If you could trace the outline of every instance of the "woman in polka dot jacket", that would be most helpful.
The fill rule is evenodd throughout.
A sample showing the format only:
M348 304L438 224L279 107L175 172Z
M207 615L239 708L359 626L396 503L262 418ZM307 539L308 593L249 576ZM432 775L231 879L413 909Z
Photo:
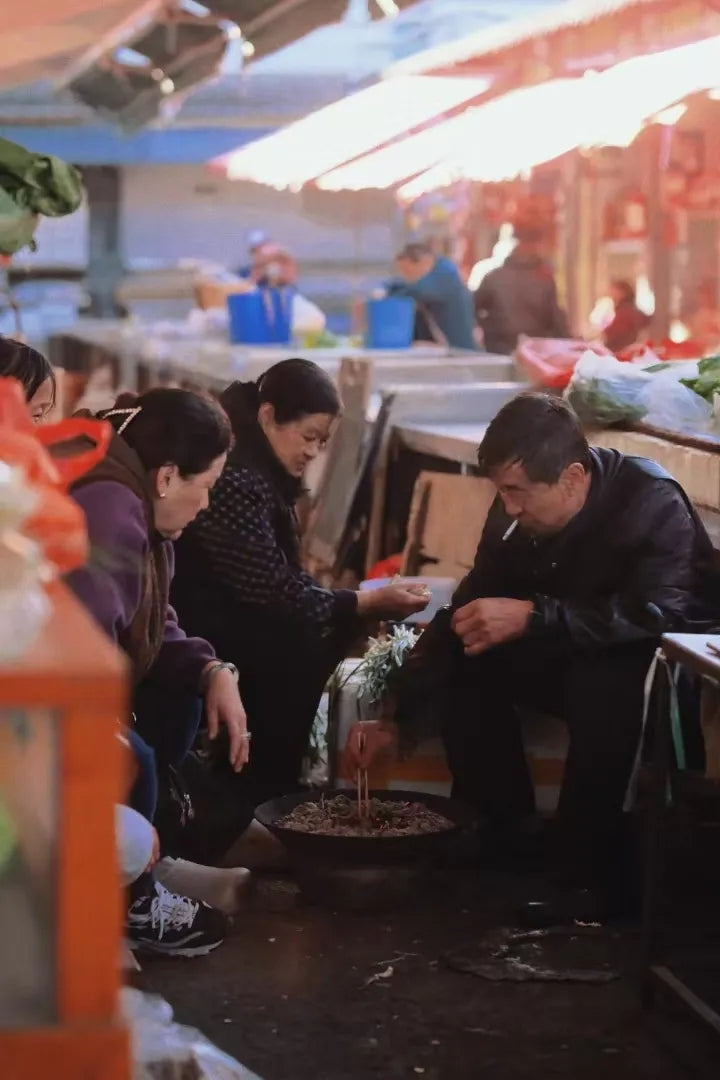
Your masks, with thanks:
M327 442L341 407L336 388L324 371L307 360L290 359L273 366L255 383L233 383L220 398L230 418L236 442L208 509L201 514L178 542L172 600L187 631L208 638L223 657L236 664L253 743L249 767L238 781L255 804L296 788L316 711L325 683L359 629L362 616L400 619L425 608L428 599L399 584L369 592L321 588L302 567L295 503L301 493L303 474Z

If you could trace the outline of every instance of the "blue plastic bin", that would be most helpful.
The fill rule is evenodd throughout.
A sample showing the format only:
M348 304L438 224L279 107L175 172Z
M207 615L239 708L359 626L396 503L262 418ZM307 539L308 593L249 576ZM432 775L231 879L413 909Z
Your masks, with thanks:
M293 291L289 289L274 289L268 288L249 293L229 295L227 299L230 319L230 341L234 344L289 344L291 340L292 311Z
M365 347L371 349L399 349L408 348L413 341L415 314L415 302L409 297L388 297L381 299L369 300L366 305L366 324Z

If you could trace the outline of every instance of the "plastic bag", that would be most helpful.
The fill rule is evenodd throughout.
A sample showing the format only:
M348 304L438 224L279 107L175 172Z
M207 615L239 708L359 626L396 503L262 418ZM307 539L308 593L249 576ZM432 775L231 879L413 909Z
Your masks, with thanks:
M160 997L146 994L133 988L124 988L121 992L121 1010L130 1031L133 1062L133 1080L261 1080L258 1076L218 1049L198 1031L175 1023L170 1005Z
M22 534L39 545L46 560L61 572L65 573L83 564L87 556L87 536L84 516L81 509L66 493L67 487L102 459L107 450L112 432L109 424L81 419L63 421L57 424L37 427L32 423L21 386L16 380L4 378L0 380L0 461L15 469L21 469L30 488L37 497L35 505L22 522Z
M589 352L601 356L614 356L603 345L597 344L590 345L586 342L579 340L549 339L521 337L515 353L516 363L525 376L532 385L555 389L563 389L567 387L579 360Z
M644 396L647 411L643 419L644 424L661 429L680 432L700 434L710 431L713 420L713 408L711 403L684 384L681 380L697 373L697 363L679 363L667 362L660 371L653 371Z
M582 421L586 423L604 426L614 424L635 422L645 417L647 408L642 395L653 376L643 367L619 361L612 354L600 355L588 350L579 359L564 395Z
M667 362L649 365L622 362L610 356L598 356L588 351L579 361L564 395L584 422L599 425L641 422L649 426L671 431L701 434L710 430L712 423L712 405L682 383L697 373L697 364L693 362L677 363Z
M326 323L326 317L320 308L305 297L295 292L292 302L292 334L299 335L312 332L318 333L325 329Z

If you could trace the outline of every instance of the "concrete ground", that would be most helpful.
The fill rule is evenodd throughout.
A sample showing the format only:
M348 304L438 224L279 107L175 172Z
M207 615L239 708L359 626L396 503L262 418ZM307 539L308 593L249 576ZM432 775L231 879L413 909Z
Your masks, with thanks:
M712 1049L700 1049L695 1030L685 1027L678 1047L664 1013L647 1015L640 1009L631 973L636 941L634 934L603 932L599 941L549 944L530 956L549 965L623 969L620 979L604 984L494 982L450 969L446 955L474 950L491 929L509 925L512 904L527 895L528 883L515 878L448 870L437 891L410 910L375 916L331 912L298 904L288 882L265 882L252 909L239 918L231 938L212 955L194 960L145 960L141 986L167 997L181 1022L192 1024L265 1080L398 1080L422 1076L426 1080L549 1080L556 1077L566 1080L665 1080L718 1075Z

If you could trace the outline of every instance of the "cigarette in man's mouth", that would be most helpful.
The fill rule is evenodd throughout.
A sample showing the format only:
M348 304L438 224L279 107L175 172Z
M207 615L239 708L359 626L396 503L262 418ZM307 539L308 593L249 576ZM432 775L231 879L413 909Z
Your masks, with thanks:
M507 541L511 536L515 530L518 525L518 519L514 519L509 526L502 538L502 542Z

